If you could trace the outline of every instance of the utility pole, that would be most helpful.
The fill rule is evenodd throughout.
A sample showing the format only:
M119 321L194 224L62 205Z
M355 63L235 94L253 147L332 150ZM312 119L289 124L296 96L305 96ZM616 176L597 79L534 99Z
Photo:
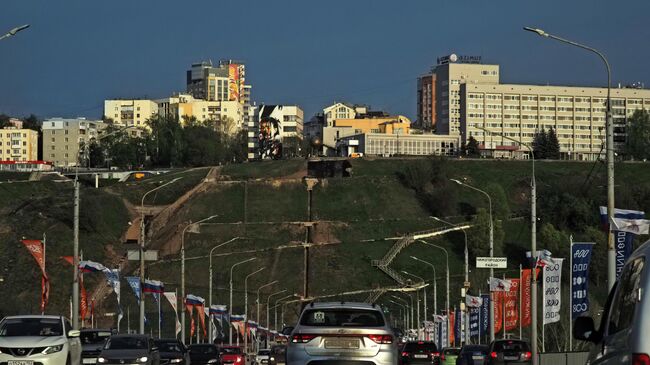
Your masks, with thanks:
M73 329L80 330L79 315L79 214L80 194L78 177L75 175L74 188L74 212L73 235L73 249L74 253L73 260L73 281L72 310Z
M304 182L306 186L308 195L307 212L308 220L306 224L307 231L306 232L306 241L304 245L303 267L304 271L303 284L303 301L305 302L309 300L309 270L310 272L309 263L309 249L313 241L313 220L312 213L313 191L314 186L318 184L318 179L309 177L305 177Z

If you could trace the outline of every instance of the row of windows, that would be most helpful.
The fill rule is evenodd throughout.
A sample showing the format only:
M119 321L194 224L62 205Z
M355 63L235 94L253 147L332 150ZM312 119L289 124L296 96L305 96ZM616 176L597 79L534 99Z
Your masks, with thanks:
M14 132L12 133L7 133L6 135L1 133L0 134L0 138L21 138L21 133L18 133ZM27 133L22 133L22 138L27 138Z
M11 154L16 155L21 154L21 149L17 149L13 148L15 149L6 149L6 154ZM22 154L27 154L27 150L25 149L23 149L22 152ZM3 150L0 150L0 154L2 151Z

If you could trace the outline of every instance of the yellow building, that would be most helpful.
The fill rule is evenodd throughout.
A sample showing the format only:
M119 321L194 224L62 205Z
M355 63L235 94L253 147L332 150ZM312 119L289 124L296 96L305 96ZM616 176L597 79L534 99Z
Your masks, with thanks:
M239 101L208 101L194 98L188 94L180 94L164 99L158 100L158 109L161 115L169 115L177 117L183 125L188 118L194 117L197 121L202 122L208 120L222 121L228 119L234 122L229 132L235 132L243 127L245 122L244 113L244 107Z
M115 100L105 100L104 105L104 116L113 120L115 125L122 126L136 127L148 129L146 121L158 113L158 104L152 100L138 99L126 100L128 99L119 99Z
M336 142L340 139L349 136L368 133L397 134L405 135L410 133L410 128L411 122L407 117L399 116L363 117L361 114L360 117L347 119L334 119L331 126L327 126L323 128L323 136L322 138L324 150L329 154L335 153L336 149Z
M38 160L38 132L30 129L5 128L0 130L0 159L4 161L33 161Z

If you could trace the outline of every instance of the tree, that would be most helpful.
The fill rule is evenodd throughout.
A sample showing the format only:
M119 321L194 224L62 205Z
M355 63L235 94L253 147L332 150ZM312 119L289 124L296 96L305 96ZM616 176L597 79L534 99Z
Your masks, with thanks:
M540 132L539 129L535 134L533 141L533 148L535 159L547 159L547 149L548 143L547 139L548 137L546 132L543 127Z
M636 110L628 120L627 131L626 154L631 158L641 160L645 160L650 159L650 114L647 110L644 109L640 110Z
M489 256L489 238L490 216L488 210L484 208L479 208L476 215L472 221L472 227L467 231L468 241L468 251L472 257L483 256ZM501 255L503 251L503 245L505 234L500 220L493 216L494 232L494 255L497 256Z
M480 151L478 141L472 136L470 136L470 137L467 144L467 155L471 157L480 157Z
M554 128L550 128L547 134L546 141L546 154L545 159L552 159L556 160L560 159L560 147L556 132Z

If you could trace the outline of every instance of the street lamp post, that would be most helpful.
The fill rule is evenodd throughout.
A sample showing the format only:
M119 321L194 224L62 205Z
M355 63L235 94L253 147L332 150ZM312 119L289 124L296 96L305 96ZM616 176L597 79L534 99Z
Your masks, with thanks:
M140 265L140 293L139 316L139 333L144 335L145 327L145 323L144 319L145 315L145 302L144 293L145 267L144 252L145 254L145 240L146 236L145 231L145 225L144 202L147 195L173 183L182 178L179 177L148 191L142 196L140 210L141 208L140 233L140 249L139 253ZM75 215L78 216L78 204L75 204ZM77 190L75 195L79 195ZM78 180L76 183L78 189Z
M419 287L416 291L418 297L417 299L418 303L417 310L418 332L418 339L419 339L421 327L420 305L419 304ZM427 315L427 300L426 285L423 285L424 305L424 317L426 321ZM421 277L417 275L410 273L406 271L402 270L402 273L416 278L420 280L423 284L427 282Z
M406 326L406 322L407 320L406 318L407 310L405 305L389 299L389 303L390 302L397 305L401 307L400 309L402 312L401 311L402 317L401 319L403 327L404 326Z
M278 299L275 301L274 308L274 330L277 331L278 331L277 319L278 319L277 315L277 311L278 303L286 299L296 296L296 294L290 294L286 296Z
M213 215L211 216L200 220L195 223L190 223L185 226L181 233L181 299L184 303L185 299L185 245L184 240L186 231L191 227L200 225L201 223L213 218L218 215ZM181 312L181 331L182 341L184 345L186 336L185 327L186 322L185 317L185 312L183 309Z
M227 244L239 239L242 237L236 237L232 239L217 245L212 248L209 253L209 301L208 299L209 305L209 311L212 307L213 291L213 273L212 258L214 250L224 246ZM213 328L211 324L209 332L210 343L214 342L213 333ZM208 217L211 218L213 217Z
M28 24L24 24L26 25L19 26L12 29L4 35L0 36L0 40L11 37L15 35L19 32L30 27L30 25Z
M405 307L405 330L408 332L410 325L409 306L408 301L407 301L402 298L395 295L391 295L392 298L401 302Z
M444 248L440 246L423 240L419 240L421 243L443 250L445 254L446 260L446 293L447 291L446 300L446 310L448 314L450 307L450 279L449 258L448 251ZM449 331L449 316L447 314L447 327Z
M437 284L436 271L435 266L431 263L427 261L418 258L414 256L410 256L412 259L423 263L429 266L433 269L433 278L434 298L434 314L437 314Z
M245 279L244 293L245 297L244 316L244 321L245 319L244 326L245 329L244 334L245 332L244 339L244 350L245 354L247 354L248 348L248 338L247 334L248 322L249 322L248 317L248 285L247 283L249 278L254 275L266 269L263 267L246 276Z
M284 289L282 290L271 294L267 297L266 310L266 326L267 330L271 331L270 320L270 301L271 297L281 294L287 291L288 290Z
M230 287L230 293L229 314L229 318L232 318L233 294L233 271L235 267L251 261L256 260L257 259L253 257L236 263L231 266L230 273L230 281L229 279ZM229 326L229 344L231 345L233 344L232 337L232 326Z
M488 198L489 206L489 217L490 221L489 234L489 248L490 258L494 257L494 227L492 213L492 201L490 195L484 191L473 186L467 184L456 179L451 179L451 181L481 193ZM490 341L494 341L495 337L494 314L494 301L491 297L490 300ZM494 272L493 268L490 268L490 278L494 277Z
M257 324L261 326L260 319L260 290L264 288L275 284L278 283L278 279L268 283L261 286L257 289L256 308L256 318Z

